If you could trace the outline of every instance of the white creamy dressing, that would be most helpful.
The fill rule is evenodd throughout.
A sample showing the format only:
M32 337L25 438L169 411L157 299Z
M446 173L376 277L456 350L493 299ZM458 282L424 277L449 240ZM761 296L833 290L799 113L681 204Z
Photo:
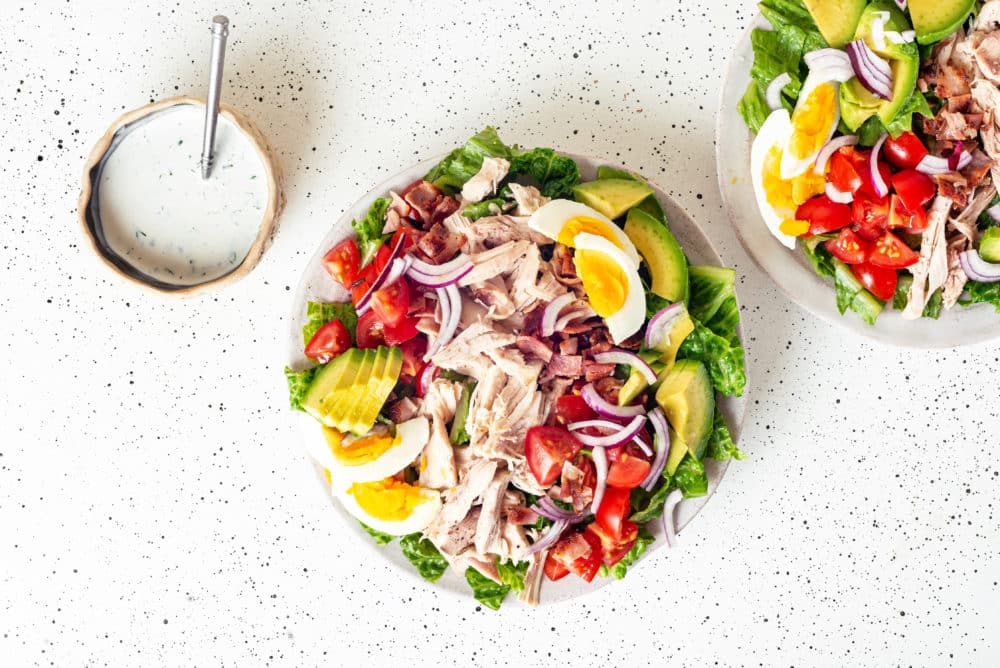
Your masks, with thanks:
M193 285L217 278L233 270L246 257L259 229L269 196L265 166L253 143L236 125L220 114L218 118L214 166L209 179L201 179L200 161L204 108L186 103L156 113L128 130L106 161L98 190L102 225L108 246L139 271L170 284Z

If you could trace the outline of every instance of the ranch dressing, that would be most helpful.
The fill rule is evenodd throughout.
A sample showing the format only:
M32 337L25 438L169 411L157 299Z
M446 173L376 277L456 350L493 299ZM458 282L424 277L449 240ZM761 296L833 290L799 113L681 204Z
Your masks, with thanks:
M224 115L219 114L215 148L215 165L209 179L200 178L201 135L204 121L204 107L183 103L155 113L125 129L120 142L106 158L99 182L99 210L107 245L136 269L163 282L180 285L192 285L215 279L235 269L249 252L260 226L268 199L268 181L263 161L250 139Z

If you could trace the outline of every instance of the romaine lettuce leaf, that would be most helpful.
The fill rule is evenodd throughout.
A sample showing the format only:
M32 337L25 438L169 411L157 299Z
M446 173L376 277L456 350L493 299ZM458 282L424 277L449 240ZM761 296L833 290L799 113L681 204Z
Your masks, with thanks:
M448 566L447 562L434 545L428 540L422 537L422 533L415 533L400 538L400 544L404 556L415 566L419 574L425 579L434 583L444 573Z
M372 537L377 544L382 545L386 544L395 540L396 536L379 531L371 527L360 521L358 522L364 530Z
M1000 312L1000 283L983 283L975 281L969 281L965 287L965 291L968 296L960 299L958 303L964 306L969 306L978 303L987 303L993 305L997 312Z
M357 242L361 257L361 266L365 266L372 260L386 238L382 233L388 208L391 202L390 198L378 198L372 203L366 216L361 220L352 220L352 226L358 236Z
M892 137L897 137L904 132L913 131L913 114L918 114L927 117L932 117L933 114L927 101L923 94L918 90L914 89L913 93L897 112L895 117L887 124L886 129Z
M716 407L713 420L713 428L707 446L707 456L718 461L727 461L732 459L743 460L747 456L736 446L724 417L720 410Z
M898 278L895 292L893 297L892 304L893 309L902 311L901 310L905 309L908 302L908 293L913 281L912 275L906 274L901 274ZM938 319L942 305L942 297L941 290L937 289L931 296L925 306L922 316L927 318Z
M690 294L688 306L688 310L692 317L705 323L709 322L726 300L735 295L735 271L723 267L691 265L689 269Z
M498 610L507 594L511 591L511 586L507 584L499 584L481 574L475 569L471 567L466 570L465 576L467 581L473 592L475 599L485 606L494 610Z
M351 336L353 342L355 339L358 316L353 305L349 303L326 303L309 301L307 305L307 321L303 328L304 345L308 345L312 337L320 327L333 320L340 320Z
M744 349L737 343L731 343L729 339L717 334L695 319L695 329L683 342L678 351L678 359L693 359L703 362L707 367L715 389L725 395L741 396L746 384L746 378L744 364Z
M732 344L739 344L737 333L737 326L739 322L739 311L735 296L730 296L724 300L719 308L713 316L705 324L708 328L720 336L727 339Z
M744 95L736 107L746 124L755 135L757 134L771 112L765 98L765 93L758 81L751 80Z
M505 200L501 198L485 199L478 203L469 205L462 211L462 215L473 221L486 216L498 215L502 213Z
M312 381L315 374L316 368L311 368L301 371L293 371L290 367L285 367L284 371L289 389L289 402L292 409L302 411L303 409L301 403Z
M573 194L571 188L580 182L580 176L578 167L575 161L570 158L558 155L552 148L536 148L525 152L516 152L511 159L510 175L527 175L535 179L540 185L540 190L543 195L552 198L569 197Z
M707 494L708 484L706 473L702 462L687 454L681 462L672 479L673 486L680 490L685 498L701 497Z
M497 564L497 570L503 584L508 586L513 592L521 592L524 588L524 579L529 564L527 561L523 562L503 562L498 557Z
M433 183L446 192L453 193L461 189L464 184L480 170L484 156L510 159L511 150L500 140L495 129L491 127L486 128L468 140L465 145L452 151L448 156L428 172L424 179Z

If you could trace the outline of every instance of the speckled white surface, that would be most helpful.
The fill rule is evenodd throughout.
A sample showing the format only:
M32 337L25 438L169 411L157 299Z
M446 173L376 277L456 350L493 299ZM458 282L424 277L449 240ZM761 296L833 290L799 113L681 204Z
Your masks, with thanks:
M880 346L821 323L785 301L745 256L728 228L715 185L712 133L722 65L751 9L750 3L609 2L521 3L240 3L231 7L185 1L173 3L20 3L0 11L5 40L0 48L0 136L6 158L0 166L0 656L4 665L566 665L801 666L994 666L1000 663L1000 544L997 383L1000 346L917 353ZM291 285L331 221L374 183L422 157L450 148L487 123L497 124L506 138L614 159L657 179L691 211L739 272L754 395L742 441L751 459L731 468L723 487L683 537L684 551L657 555L623 581L574 603L497 614L398 576L341 537L293 439L280 370ZM155 98L200 90L207 51L206 22L215 11L226 11L233 23L224 98L248 112L278 148L288 175L288 205L276 243L251 277L214 297L179 303L143 293L115 279L91 256L74 220L80 167L93 142L117 114Z

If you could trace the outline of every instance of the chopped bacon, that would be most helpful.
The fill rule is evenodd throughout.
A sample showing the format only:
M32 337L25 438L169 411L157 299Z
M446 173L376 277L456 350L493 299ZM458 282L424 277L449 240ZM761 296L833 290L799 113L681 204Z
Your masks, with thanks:
M610 351L614 348L611 342L606 340L600 340L595 343L593 343L587 351L590 355L594 355Z
M585 321L583 322L573 323L563 326L562 333L568 335L581 334L590 331L596 327L598 323Z
M941 174L936 174L931 177L937 185L939 195L943 196L951 200L954 206L958 208L963 208L968 204L970 191L966 178L962 175L956 172L948 172Z
M546 372L550 375L574 378L579 377L583 375L583 358L579 355L570 355L554 354L546 366Z
M550 556L557 558L560 563L570 564L580 558L590 556L592 549L590 545L581 533L569 533L560 540L550 552Z
M430 229L420 240L417 245L418 249L425 254L430 262L434 264L441 264L453 258L461 247L465 240L464 236L452 233L442 223L435 223Z
M564 355L573 355L577 354L579 347L579 343L577 338L572 336L559 343L559 352Z
M588 381L593 381L611 376L614 372L615 368L614 364L599 363L587 360L583 363L585 378Z
M593 490L587 484L585 472L569 461L564 463L561 478L560 492L562 501L572 504L575 511L580 512L589 505L593 499Z
M429 221L433 224L440 222L458 210L459 206L459 202L455 199L449 196L444 196L434 209Z
M533 336L521 334L517 336L515 344L520 351L533 356L546 363L550 362L554 354L550 345L543 341Z
M411 398L405 397L389 405L385 408L387 417L396 423L404 422L415 417L419 410L419 405Z
M581 279L577 276L575 265L571 254L568 247L560 243L555 243L553 251L553 255L551 261L553 272L557 280L564 285L577 285L582 283Z
M977 148L971 150L972 160L961 173L965 178L969 188L975 188L979 186L994 164L994 161L988 157L985 153Z
M401 195L405 202L412 207L411 216L415 217L424 222L430 221L435 210L445 196L434 184L423 180L417 180L405 188Z
M614 404L618 403L618 395L625 382L610 375L594 381L595 390L606 400Z
M627 350L638 351L642 346L644 342L644 337L642 332L639 332L618 344L622 348Z
M535 511L522 505L518 505L507 508L507 518L508 522L519 525L527 525L534 524L540 516Z

